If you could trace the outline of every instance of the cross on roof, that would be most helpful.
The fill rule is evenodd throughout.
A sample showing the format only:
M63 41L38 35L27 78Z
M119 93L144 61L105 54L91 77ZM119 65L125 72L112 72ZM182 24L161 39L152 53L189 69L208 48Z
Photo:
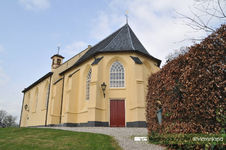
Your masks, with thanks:
M126 11L126 16L125 14L126 18L126 24L128 24L128 18L129 16L128 15L129 11Z

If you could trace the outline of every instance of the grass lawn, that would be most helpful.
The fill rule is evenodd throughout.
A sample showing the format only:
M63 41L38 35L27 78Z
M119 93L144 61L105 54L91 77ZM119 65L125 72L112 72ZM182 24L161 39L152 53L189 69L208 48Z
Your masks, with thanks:
M68 131L55 129L37 128L0 128L0 150L41 150L45 149L52 150L64 149L68 150L72 150L77 149L75 150L85 149L83 150L95 149L102 150L100 149L115 150L119 150L121 149L116 142L113 137L107 135L90 133Z

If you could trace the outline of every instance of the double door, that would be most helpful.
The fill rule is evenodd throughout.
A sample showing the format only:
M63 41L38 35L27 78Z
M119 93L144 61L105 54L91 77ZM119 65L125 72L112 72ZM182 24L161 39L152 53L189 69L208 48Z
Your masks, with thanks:
M125 127L125 100L110 100L110 127Z

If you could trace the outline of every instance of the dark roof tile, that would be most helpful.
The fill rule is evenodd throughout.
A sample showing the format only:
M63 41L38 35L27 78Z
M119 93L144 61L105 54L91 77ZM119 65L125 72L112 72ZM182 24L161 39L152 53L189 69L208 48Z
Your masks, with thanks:
M99 58L96 58L92 64L90 65L94 65L99 63L99 62L103 57L103 56Z
M130 56L134 61L134 62L138 64L142 64L142 61L137 57Z

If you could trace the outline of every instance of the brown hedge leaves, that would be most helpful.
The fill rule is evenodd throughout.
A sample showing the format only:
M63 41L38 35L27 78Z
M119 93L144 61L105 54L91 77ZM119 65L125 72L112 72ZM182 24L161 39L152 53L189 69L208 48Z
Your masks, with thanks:
M182 55L166 64L160 71L150 76L148 82L148 91L146 99L147 103L146 112L146 117L148 125L148 129L149 133L153 131L161 133L219 133L223 127L225 129L226 119L226 46L226 25L222 25L215 33L213 33L200 43L190 47L189 52L184 55ZM157 101L161 102L163 110L163 118L161 126L158 124L156 110L161 107Z

